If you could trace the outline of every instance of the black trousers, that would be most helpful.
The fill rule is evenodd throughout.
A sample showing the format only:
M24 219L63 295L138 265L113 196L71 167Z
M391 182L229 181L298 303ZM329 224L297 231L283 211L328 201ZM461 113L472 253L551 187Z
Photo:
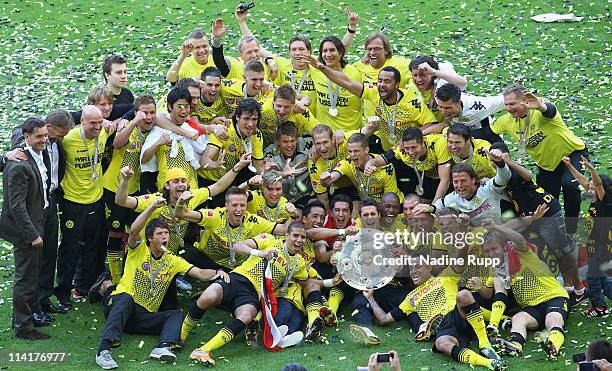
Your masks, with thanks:
M53 289L55 277L56 266L58 246L59 224L58 213L58 203L59 195L56 193L52 193L49 198L49 207L45 210L44 219L44 230L43 245L39 270L38 286L36 292L36 298L39 305L49 300L53 293Z
M277 298L278 305L276 314L274 317L277 326L286 325L288 326L288 334L299 331L301 327L305 317L303 312L296 307L288 300L284 298Z
M58 299L63 302L69 301L70 291L73 287L81 294L87 294L91 286L104 267L104 259L106 248L106 234L104 224L105 216L103 198L91 204L81 204L64 199L60 200L60 209L62 213L60 217L62 238L58 251L57 263L58 267L57 278L57 285L54 292Z
M548 171L541 168L540 167L536 178L537 184L553 196L558 199L562 190L564 201L564 209L566 221L566 229L569 234L574 234L577 230L577 225L581 201L581 193L578 182L574 181L574 177L562 162L552 171ZM588 152L586 148L583 150L577 150L568 155L572 164L579 172L583 173L581 162L581 156L588 157Z
M36 301L35 293L38 283L38 275L40 259L42 254L42 247L34 247L24 241L14 241L13 248L15 271L12 300L13 298L13 324L16 334L24 334L34 330L32 314L35 309Z
M106 341L117 346L121 343L124 332L132 334L160 335L160 343L165 343L176 344L180 343L180 333L183 320L183 313L178 310L170 310L159 312L150 312L143 307L134 302L132 296L126 293L120 293L110 297L110 302L105 308L106 323L103 331L102 342ZM111 291L110 287L107 292Z
M386 312L390 312L395 308L399 306L410 291L406 288L398 286L386 285L374 291L374 298L381 308ZM352 319L357 324L363 326L370 327L374 325L374 317L372 309L368 301L364 296L362 292L358 292L354 297L352 303L354 315Z

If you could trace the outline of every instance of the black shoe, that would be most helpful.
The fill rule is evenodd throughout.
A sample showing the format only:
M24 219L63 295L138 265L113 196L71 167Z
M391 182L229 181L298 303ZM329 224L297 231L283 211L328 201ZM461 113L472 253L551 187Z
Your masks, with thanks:
M62 313L63 314L68 312L71 308L71 304L69 301L65 303L60 301L57 306L58 313Z
M51 303L49 299L46 299L40 303L41 310L46 313L62 313L64 312L60 312L56 306Z
M52 322L56 320L53 317L46 313L42 312L35 312L34 311L33 316L34 319L48 322Z
M87 297L88 301L93 304L101 300L103 296L99 292L100 288L104 281L110 280L112 276L111 276L110 272L104 271L97 278L92 286L88 292Z
M47 334L40 332L35 329L31 331L23 333L17 333L16 335L17 337L29 340L43 340L51 338L51 336Z
M43 313L34 313L32 319L34 327L42 327L49 326L51 323L51 321L46 320Z
M588 299L588 294L586 288L583 293L583 294L579 295L574 291L570 292L569 295L569 306L570 310L574 309L577 306L583 302Z

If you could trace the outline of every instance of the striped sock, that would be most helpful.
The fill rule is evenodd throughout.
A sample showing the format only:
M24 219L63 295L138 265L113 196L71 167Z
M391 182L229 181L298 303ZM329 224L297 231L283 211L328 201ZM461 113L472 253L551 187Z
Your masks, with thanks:
M464 307L463 309L465 313L467 321L469 322L472 327L478 338L479 344L479 348L482 348L490 346L490 343L487 334L484 320L481 307L475 302L471 304Z
M340 304L344 297L344 293L341 289L337 287L333 287L330 291L328 303L329 304L328 306L334 313L338 313L338 311Z
M307 315L308 324L312 323L320 314L321 302L321 292L317 290L309 293L306 298L304 302Z
M197 324L204 314L204 310L203 310L197 306L195 302L187 315L184 320L181 327L180 338L182 342L186 342L189 334L192 330Z
M219 348L230 342L234 337L246 328L246 326L243 322L238 319L234 319L231 323L221 329L216 335L200 348L200 349L211 352L214 350Z
M483 366L488 368L492 365L493 360L480 355L470 349L466 348L459 349L459 346L454 346L451 351L451 358L458 362L475 366Z

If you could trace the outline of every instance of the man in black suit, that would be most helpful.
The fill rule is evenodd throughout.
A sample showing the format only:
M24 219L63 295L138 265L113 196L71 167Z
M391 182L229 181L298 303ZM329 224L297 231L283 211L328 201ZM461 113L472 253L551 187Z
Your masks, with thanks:
M51 303L50 298L53 293L57 256L59 223L58 212L58 203L61 198L61 189L60 185L65 169L65 162L61 144L62 139L74 126L74 122L69 112L65 110L58 109L50 112L45 119L48 131L49 140L43 153L44 159L48 169L48 180L46 185L49 197L49 207L45 209L44 228L44 242L39 274L38 286L36 294L37 302L34 315L35 320L49 322L53 320L47 313L64 313L69 310L61 305L56 306ZM23 149L25 142L21 126L17 126L13 130L11 138L11 151L6 154L13 154L16 150L18 155L25 156ZM23 160L28 158L19 157L18 160Z
M14 253L15 273L13 291L13 326L17 337L34 340L48 339L50 336L36 330L33 318L33 311L36 301L35 293L38 283L38 275L31 272L38 272L43 244L44 216L45 210L49 205L46 183L48 178L47 171L43 158L43 153L48 141L48 130L45 122L38 118L28 118L22 125L26 146L24 152L28 158L27 161L9 161L4 168L3 186L4 196L3 208L0 218L0 237L12 243L14 247Z

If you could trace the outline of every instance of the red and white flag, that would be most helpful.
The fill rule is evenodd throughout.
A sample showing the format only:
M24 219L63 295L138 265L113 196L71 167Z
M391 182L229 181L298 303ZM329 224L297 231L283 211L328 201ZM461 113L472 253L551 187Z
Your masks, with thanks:
M265 268L261 288L261 303L264 325L264 331L263 338L265 347L270 351L279 351L282 349L279 345L283 337L276 324L273 317L276 314L278 305L274 292L271 270L271 266L270 262L264 259Z

